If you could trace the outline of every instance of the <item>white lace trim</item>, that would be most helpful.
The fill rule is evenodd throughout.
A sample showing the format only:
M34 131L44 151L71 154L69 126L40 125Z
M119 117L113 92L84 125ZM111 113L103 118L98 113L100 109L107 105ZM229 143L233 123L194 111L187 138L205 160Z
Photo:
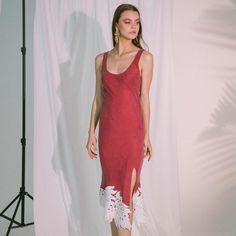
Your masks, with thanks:
M114 190L115 186L107 186L105 189L101 188L100 189L99 193L100 203L103 208L105 219L107 221L110 223L113 219L114 218L115 223L117 227L122 228L126 228L130 230L131 230L131 225L129 217L129 213L131 212L129 208L126 204L122 202L122 196L120 195L120 191ZM138 224L143 223L145 219L143 205L143 199L142 195L141 188L139 187L136 192L134 192L132 200L133 200L133 215L134 219Z

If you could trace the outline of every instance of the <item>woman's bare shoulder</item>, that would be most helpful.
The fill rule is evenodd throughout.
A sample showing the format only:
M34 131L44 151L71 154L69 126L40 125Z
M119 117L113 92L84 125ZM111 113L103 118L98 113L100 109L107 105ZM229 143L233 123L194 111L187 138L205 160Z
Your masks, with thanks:
M95 56L95 60L101 60L102 57L103 59L103 55L107 52L105 51L106 52L102 52L98 54Z
M144 61L152 61L153 59L153 54L150 52L144 49L143 48L143 52L141 56Z
M100 68L102 63L103 57L105 53L106 52L102 52L100 53L95 56L95 60L96 68Z
M145 68L152 67L153 65L153 54L150 52L144 49L143 53L141 54L140 61L141 70L143 70Z

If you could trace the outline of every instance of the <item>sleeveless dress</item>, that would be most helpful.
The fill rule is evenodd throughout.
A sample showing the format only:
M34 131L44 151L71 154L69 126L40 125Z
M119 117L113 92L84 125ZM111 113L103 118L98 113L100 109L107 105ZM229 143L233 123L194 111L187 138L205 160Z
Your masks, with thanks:
M141 76L139 70L138 64L141 54L145 49L140 49L136 54L133 60L126 70L118 74L111 73L107 69L107 52L103 53L102 70L102 104L100 112L98 139L98 147L100 160L102 171L102 179L99 191L99 200L103 210L105 221L111 222L113 218L117 227L131 230L130 215L130 209L131 205L130 198L131 180L133 168L136 170L136 180L132 194L133 208L133 220L139 225L145 221L144 213L142 192L140 182L140 173L143 162L143 145L144 133L143 120L140 103L141 85Z

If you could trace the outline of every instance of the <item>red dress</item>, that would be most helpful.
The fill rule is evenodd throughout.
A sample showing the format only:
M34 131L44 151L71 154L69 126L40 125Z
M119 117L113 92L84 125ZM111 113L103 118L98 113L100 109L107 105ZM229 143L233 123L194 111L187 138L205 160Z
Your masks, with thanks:
M143 162L143 138L144 140L143 120L140 103L141 83L141 76L139 70L138 64L141 54L145 49L140 49L136 54L132 62L125 71L118 74L111 73L107 69L107 52L104 52L102 64L102 105L100 115L98 139L98 144L99 154L102 171L102 179L99 194L100 203L103 208L105 220L109 222L114 218L117 227L124 228L131 230L130 217L130 194L132 171L135 167L136 173L136 180L132 196L134 213L133 217L135 222L139 224L144 222L144 216L143 201L140 180L140 173Z

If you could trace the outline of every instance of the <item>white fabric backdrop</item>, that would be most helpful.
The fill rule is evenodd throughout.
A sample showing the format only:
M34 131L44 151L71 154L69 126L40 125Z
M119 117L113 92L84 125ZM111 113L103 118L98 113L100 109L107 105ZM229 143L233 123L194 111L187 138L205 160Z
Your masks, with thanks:
M59 1L36 0L34 43L34 99L35 105L34 118L34 216L36 236L75 236L110 235L110 227L104 223L102 212L98 199L99 187L101 180L101 171L99 157L92 161L87 154L86 145L91 107L95 89L95 72L94 59L97 54L112 49L111 26L112 17L115 9L122 1L63 0ZM153 152L153 157L150 162L144 161L141 177L145 208L149 220L145 227L139 228L134 224L133 231L133 236L181 236L181 224L179 210L178 165L176 156L175 111L173 106L172 43L172 0L160 0L140 1L127 1L137 6L140 11L143 25L143 37L154 57L154 73L150 94L151 106L150 129Z

